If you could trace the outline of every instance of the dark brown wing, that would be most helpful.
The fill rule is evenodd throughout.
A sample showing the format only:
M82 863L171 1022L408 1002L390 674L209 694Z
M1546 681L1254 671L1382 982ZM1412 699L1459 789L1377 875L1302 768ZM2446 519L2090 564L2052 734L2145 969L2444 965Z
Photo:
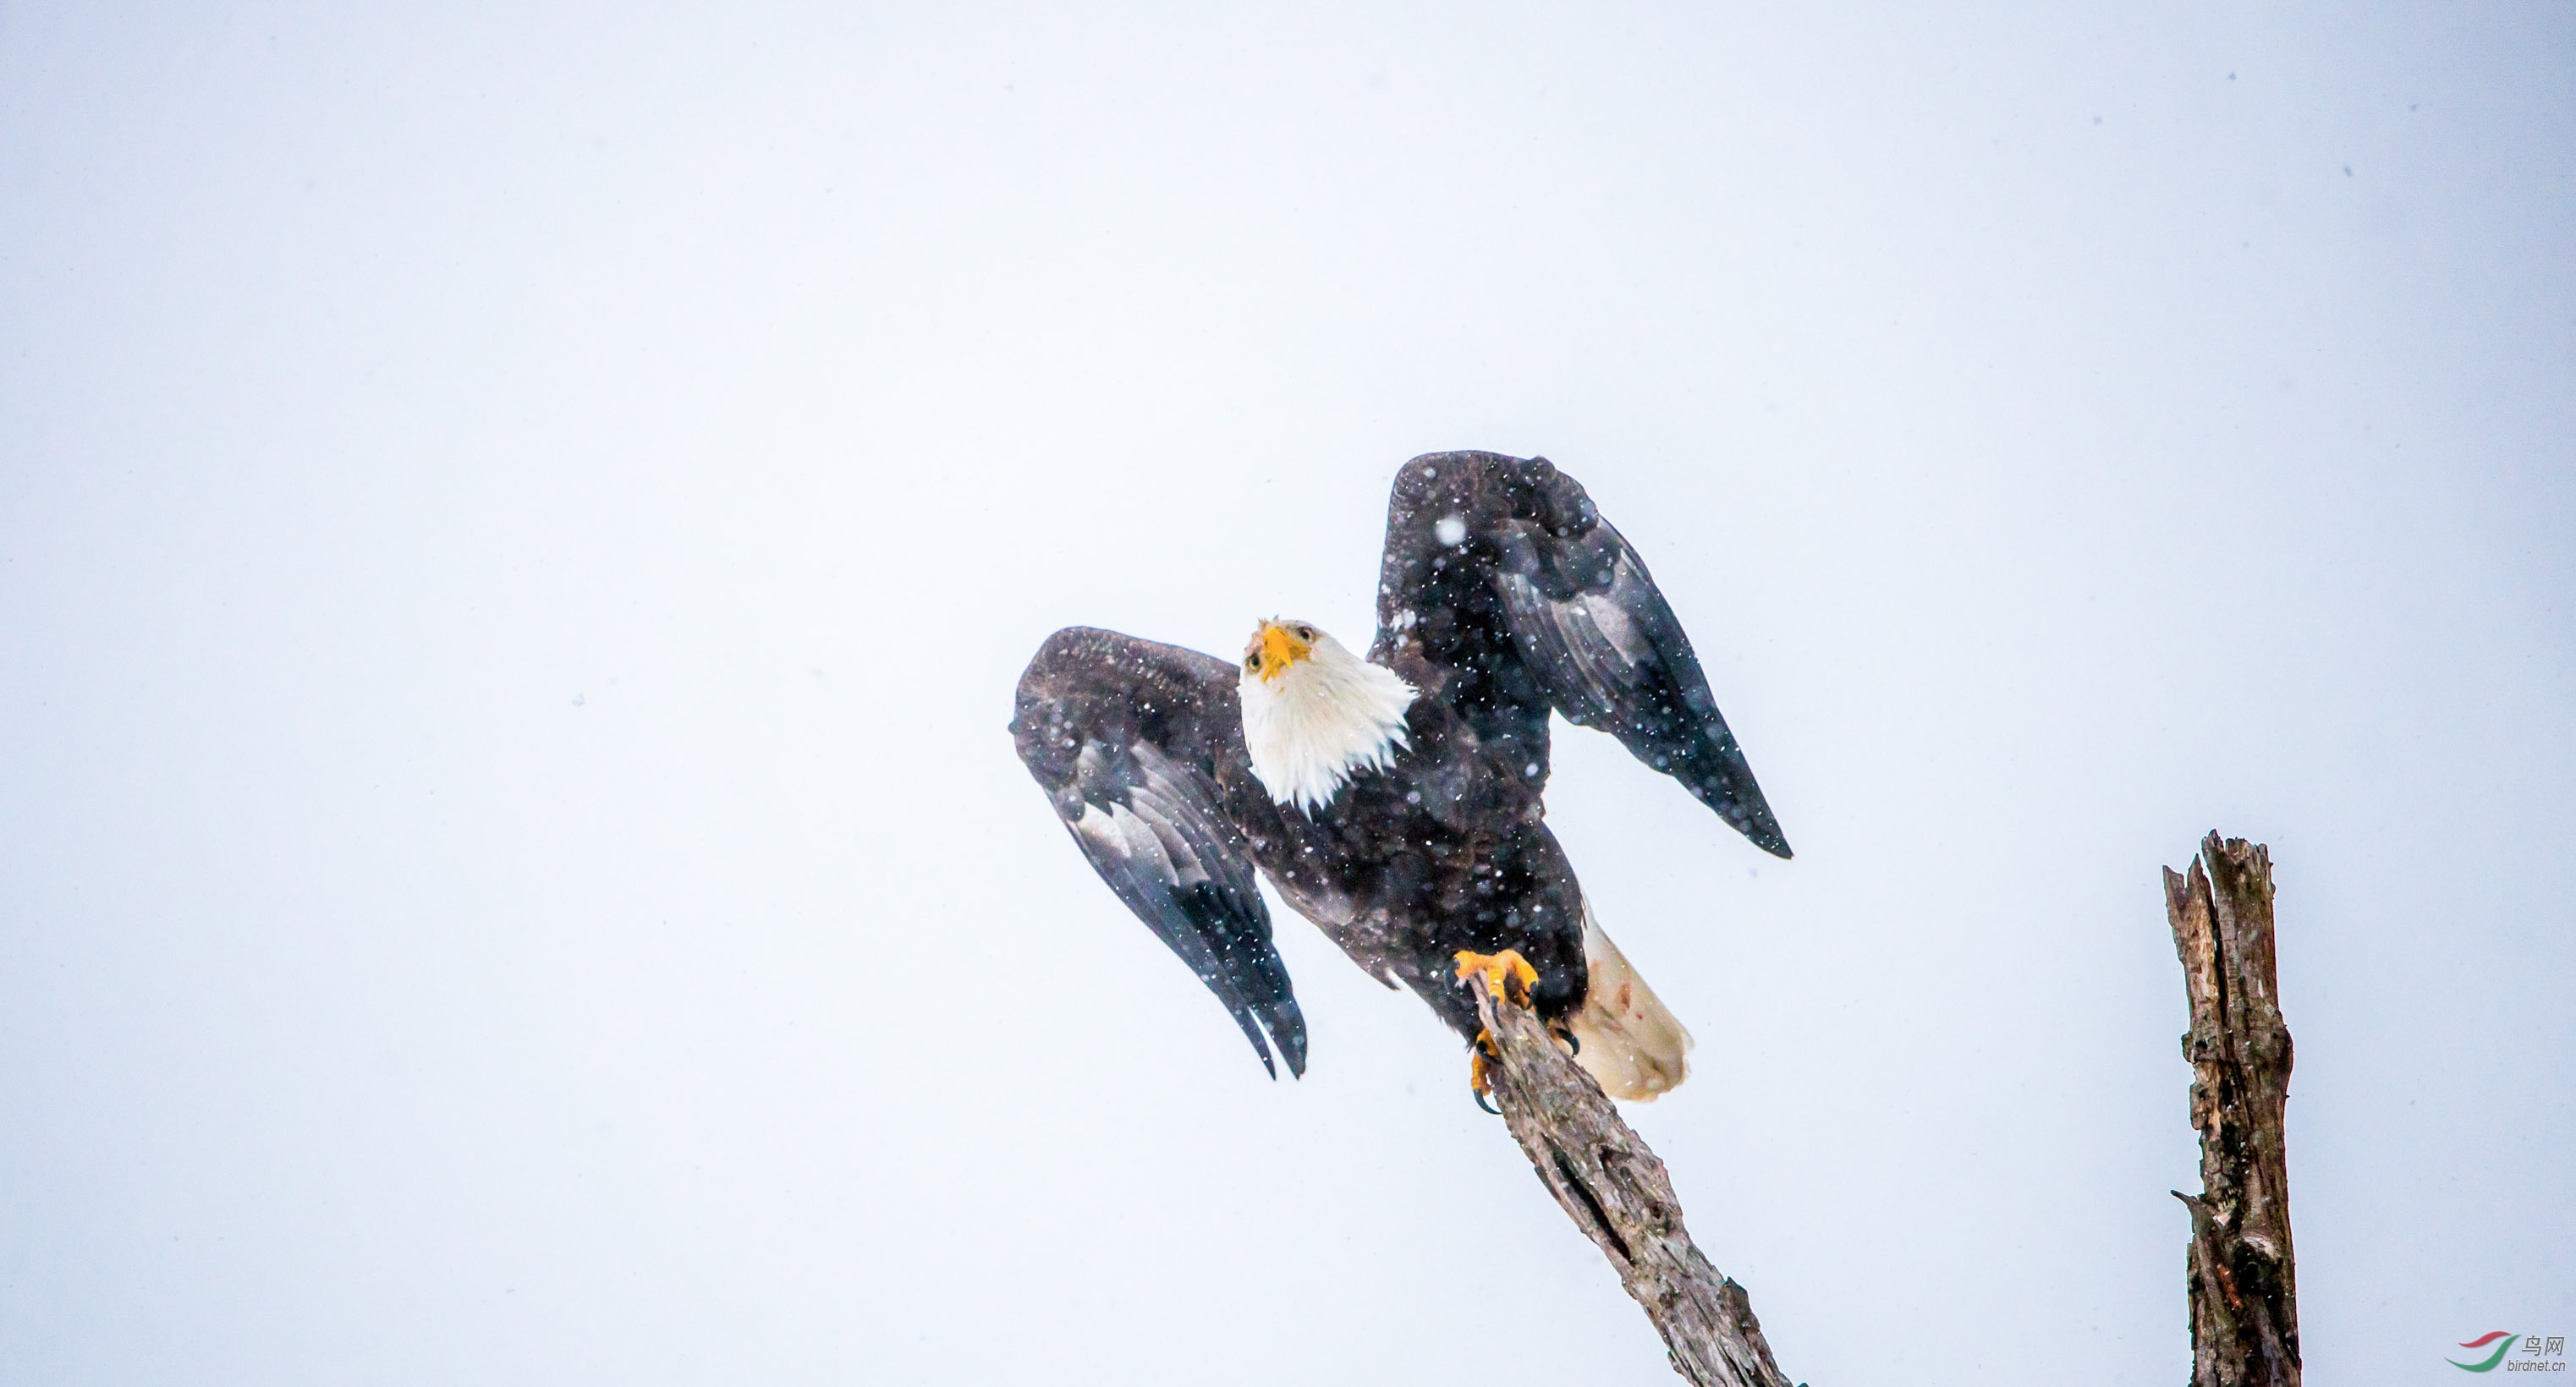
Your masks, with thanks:
M1579 725L1611 731L1643 762L1670 775L1760 848L1786 859L1791 850L1719 709L1683 629L1635 551L1597 511L1580 485L1545 460L1464 451L1415 457L1400 473L1393 489L1379 595L1380 630L1371 657L1388 662L1408 643L1449 678L1442 696L1487 743L1510 745L1515 759L1545 769L1550 709Z
M1103 881L1218 995L1275 1078L1270 1051L1274 1043L1293 1074L1303 1075L1307 1036L1242 834L1222 810L1216 775L1220 757L1247 776L1233 665L1193 651L1090 628L1066 628L1045 641L1020 681L1011 728L1020 756Z

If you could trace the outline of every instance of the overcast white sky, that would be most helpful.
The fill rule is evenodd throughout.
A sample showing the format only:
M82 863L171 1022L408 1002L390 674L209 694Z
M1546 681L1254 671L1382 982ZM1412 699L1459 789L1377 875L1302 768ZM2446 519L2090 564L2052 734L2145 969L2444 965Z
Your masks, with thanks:
M1768 860L1602 737L1566 734L1551 814L1610 930L1701 1040L1695 1081L1636 1120L1670 1165L1703 1248L1749 1288L1785 1370L1815 1383L2174 1382L2185 1376L2186 1013L2156 878L2211 827L2268 842L2279 865L2281 986L2298 1049L2289 1152L2307 1360L2317 1382L2444 1382L2443 1352L2484 1331L2576 1333L2576 11L2563 4L2260 7L928 6L130 8L0 5L0 1379L93 1384L1670 1381L1649 1326L1467 1092L1456 1040L1282 910L1280 937L1315 1036L1308 1078L1269 1083L1220 1008L1093 878L1014 759L1004 727L1017 669L1049 629L1088 622L1223 652L1274 611L1365 641L1387 481L1412 453L1471 446L1556 458L1638 545L1691 634L1799 858Z

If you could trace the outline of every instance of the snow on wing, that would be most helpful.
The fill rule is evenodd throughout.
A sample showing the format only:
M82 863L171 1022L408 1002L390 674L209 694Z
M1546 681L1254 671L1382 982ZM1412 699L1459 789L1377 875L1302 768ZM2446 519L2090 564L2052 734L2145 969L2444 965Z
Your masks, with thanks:
M1448 666L1481 737L1516 737L1543 759L1548 707L1579 725L1612 732L1640 761L1670 775L1756 845L1785 859L1789 846L1723 716L1682 627L1634 549L1597 510L1578 482L1543 459L1520 459L1489 453L1450 453L1415 458L1399 475L1392 500L1380 594L1381 644L1411 639L1432 662Z
M1230 666L1200 654L1104 631L1069 627L1048 640L1024 674L1012 727L1020 755L1091 865L1109 887L1221 1000L1273 1076L1273 1043L1293 1074L1303 1074L1307 1047L1304 1027L1242 834L1222 811L1213 765L1217 755L1242 756Z

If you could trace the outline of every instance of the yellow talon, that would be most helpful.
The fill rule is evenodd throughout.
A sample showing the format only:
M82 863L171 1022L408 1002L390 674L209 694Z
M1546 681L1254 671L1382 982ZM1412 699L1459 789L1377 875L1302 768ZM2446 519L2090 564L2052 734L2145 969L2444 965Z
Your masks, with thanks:
M1536 971L1516 950L1507 948L1490 956L1462 950L1455 954L1460 982L1482 974L1490 994L1497 999L1528 1005L1528 988L1539 980Z
M1499 1114L1499 1110L1486 1100L1492 1095L1491 1069L1496 1060L1490 1030L1480 1032L1473 1044L1471 1062L1471 1093L1478 1106L1490 1113Z

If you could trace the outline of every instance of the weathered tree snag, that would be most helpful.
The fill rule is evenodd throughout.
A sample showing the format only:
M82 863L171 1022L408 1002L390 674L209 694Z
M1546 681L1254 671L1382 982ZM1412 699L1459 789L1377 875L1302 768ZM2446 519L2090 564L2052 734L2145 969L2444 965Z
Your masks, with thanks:
M2190 1112L2200 1135L2203 1193L2197 1198L2176 1192L2193 1220L2187 1265L2195 1387L2298 1387L2301 1377L2284 1141L2285 1094L2292 1065L2292 1040L2277 1004L2272 868L2265 847L2209 833L2185 876L2164 870L2168 912L2189 995L2191 1022L2181 1046L2195 1069Z
M1621 1118L1595 1081L1560 1048L1528 1006L1497 1000L1479 985L1478 1008L1500 1058L1487 1071L1506 1124L1557 1201L1603 1252L1662 1335L1676 1371L1700 1387L1790 1387L1771 1355L1742 1286L1721 1275L1692 1243L1663 1164Z

